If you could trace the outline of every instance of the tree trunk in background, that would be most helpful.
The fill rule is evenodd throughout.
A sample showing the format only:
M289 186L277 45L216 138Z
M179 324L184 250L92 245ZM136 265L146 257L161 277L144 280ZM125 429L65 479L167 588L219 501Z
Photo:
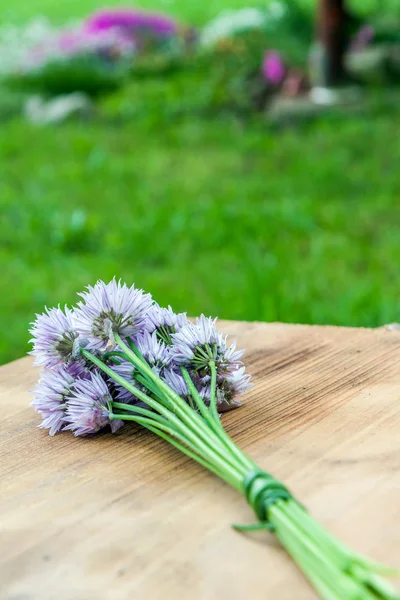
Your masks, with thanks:
M343 80L345 75L344 66L344 54L346 46L346 13L344 7L344 0L319 0L319 5L317 23L318 40L321 45L323 57L322 64L324 84L329 87L337 85Z

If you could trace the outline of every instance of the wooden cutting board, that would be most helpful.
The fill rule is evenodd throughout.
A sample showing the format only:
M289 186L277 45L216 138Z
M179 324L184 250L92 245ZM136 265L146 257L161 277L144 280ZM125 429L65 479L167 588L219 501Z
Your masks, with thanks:
M125 600L129 599L230 600L252 599L311 600L317 596L270 534L241 535L230 528L231 522L253 522L253 514L240 495L150 433L126 427L117 435L106 434L89 439L77 439L67 433L52 438L38 428L39 418L29 405L29 393L39 374L28 357L0 368L1 443L0 514L1 533L0 596L1 600ZM255 382L244 407L222 417L227 429L237 443L265 468L283 480L326 527L359 550L379 560L400 565L400 331L384 329L373 330L276 324L221 322L222 329L237 337L239 347L247 347L246 362Z

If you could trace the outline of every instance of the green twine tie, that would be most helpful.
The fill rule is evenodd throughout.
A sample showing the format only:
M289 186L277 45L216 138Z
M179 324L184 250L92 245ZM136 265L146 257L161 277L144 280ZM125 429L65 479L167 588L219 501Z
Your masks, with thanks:
M290 500L292 496L288 489L280 482L267 473L261 470L254 470L248 472L244 478L243 483L244 492L247 502L253 509L260 522L255 524L243 525L234 524L233 528L240 531L250 531L265 530L274 531L274 527L270 521L269 514L270 507L280 500Z

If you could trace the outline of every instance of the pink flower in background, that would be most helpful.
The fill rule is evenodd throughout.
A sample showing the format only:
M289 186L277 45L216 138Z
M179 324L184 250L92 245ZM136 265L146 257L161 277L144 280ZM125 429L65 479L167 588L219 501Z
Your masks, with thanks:
M76 53L80 46L79 32L72 30L67 30L61 34L58 40L59 47L61 51L62 51L66 54L71 54Z
M141 30L145 30L158 36L163 37L173 36L176 33L178 28L175 20L161 14L128 9L105 9L97 12L90 16L86 21L85 26L86 30L94 32L105 31L116 28L132 33Z
M270 50L265 53L263 62L262 67L262 73L265 79L270 83L275 86L279 85L283 80L285 76L286 72L284 65L279 53L274 50Z

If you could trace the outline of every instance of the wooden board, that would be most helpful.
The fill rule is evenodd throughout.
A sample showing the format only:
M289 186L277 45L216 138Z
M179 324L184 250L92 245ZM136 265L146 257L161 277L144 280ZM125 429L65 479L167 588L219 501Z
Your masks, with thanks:
M1 490L0 511L1 533L0 578L1 600L124 600L128 598L200 600L232 600L276 598L282 600L310 600L317 597L291 561L266 532L247 536L232 531L231 522L252 522L254 517L242 497L152 434L127 428L114 437L108 434L90 439L77 439L68 433L51 438L37 427L38 417L28 405L37 374L28 357L0 368L1 440ZM230 435L261 465L286 482L292 490L329 529L356 548L381 561L400 564L400 331L231 322L222 327L237 337L239 346L247 348L246 362L255 379L244 407L223 417Z

